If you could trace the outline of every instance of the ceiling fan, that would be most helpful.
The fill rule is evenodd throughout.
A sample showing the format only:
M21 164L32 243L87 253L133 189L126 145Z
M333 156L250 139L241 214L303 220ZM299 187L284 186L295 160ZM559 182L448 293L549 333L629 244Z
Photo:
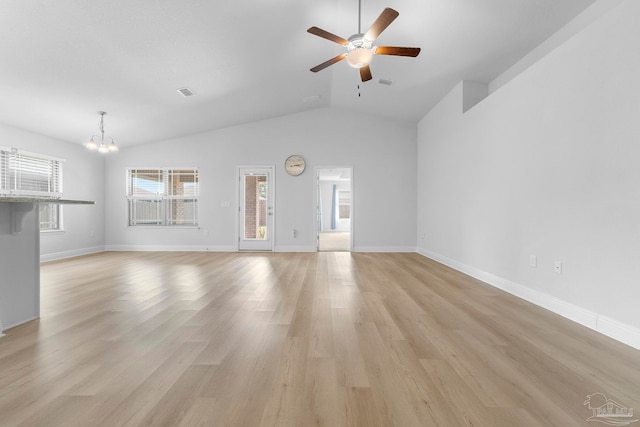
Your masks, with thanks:
M384 30L399 16L399 12L391 8L385 8L366 33L361 33L361 0L359 0L358 19L358 33L346 39L314 26L309 28L307 32L334 42L346 47L347 52L330 59L310 69L313 72L318 72L346 58L349 65L360 70L361 81L365 82L371 80L372 76L369 65L374 54L379 55L391 55L398 56L417 57L420 52L420 48L408 47L378 46L373 46L373 43Z

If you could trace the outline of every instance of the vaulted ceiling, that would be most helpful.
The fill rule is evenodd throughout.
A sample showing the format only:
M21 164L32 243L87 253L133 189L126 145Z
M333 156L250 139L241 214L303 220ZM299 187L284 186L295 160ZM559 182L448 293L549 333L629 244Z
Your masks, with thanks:
M461 79L488 83L594 2L592 0L362 0L362 26L364 32L386 6L396 9L401 14L383 33L375 44L422 47L419 58L375 56L371 64L374 79L362 85L358 72L343 61L315 74L308 69L344 51L343 47L307 33L306 29L314 25L346 38L358 31L358 0L237 0L224 2L209 0L3 0L0 6L0 123L79 143L97 131L98 110L107 111L106 130L123 146L181 136L326 106L349 109L398 120L417 121ZM188 86L197 95L184 98L175 90ZM391 86L379 84L378 79L392 80Z

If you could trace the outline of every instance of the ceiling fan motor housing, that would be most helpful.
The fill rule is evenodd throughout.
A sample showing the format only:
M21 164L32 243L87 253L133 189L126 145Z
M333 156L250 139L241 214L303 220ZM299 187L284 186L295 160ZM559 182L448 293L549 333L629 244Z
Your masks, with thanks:
M351 36L348 40L349 42L347 46L347 50L349 51L353 50L357 48L362 48L371 49L373 42L365 38L363 33L359 33Z
M358 33L349 37L347 47L348 52L347 55L347 61L350 66L356 68L361 68L369 64L373 56L372 45L373 42L365 38L363 33Z

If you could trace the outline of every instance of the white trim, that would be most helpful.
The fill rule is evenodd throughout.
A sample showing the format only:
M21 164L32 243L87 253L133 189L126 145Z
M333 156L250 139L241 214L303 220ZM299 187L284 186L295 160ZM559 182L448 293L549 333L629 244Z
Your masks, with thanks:
M403 246L397 247L392 246L388 247L366 246L357 246L353 248L353 252L372 253L416 253L416 247L407 247Z
M276 176L276 170L275 165L251 166L241 165L236 167L237 186L236 191L236 195L237 201L236 206L237 210L236 215L236 244L235 251L243 251L250 252L254 251L265 252L274 252L276 245L276 217L277 213ZM268 181L268 191L271 197L271 219L269 219L271 226L270 249L255 249L249 248L241 249L240 246L242 236L241 223L240 219L243 214L242 209L244 202L241 197L244 191L241 174L244 169L253 170L267 170L269 175Z
M528 287L505 279L484 271L422 248L418 248L417 253L434 260L520 298L607 336L637 349L640 349L640 329L570 303L550 295L538 291Z
M0 150L8 151L10 152L14 152L18 154L36 157L47 160L57 161L62 162L66 162L66 159L52 156L44 154L27 151L20 149L14 147L0 146Z
M105 246L97 246L95 247L85 248L59 252L54 253L42 254L40 256L40 262L45 262L52 261L69 258L101 252L105 251Z
M23 321L17 322L19 323L11 324L9 325L4 328L5 331L9 329L17 327L32 321L35 320L39 319L39 317L34 317ZM0 337L5 335L3 333Z
M603 315L598 315L597 324L597 331L616 340L631 346L637 349L640 349L640 329L634 327Z
M320 196L319 187L320 182L319 177L320 171L326 169L350 169L349 190L351 193L351 200L349 224L350 241L349 244L349 252L355 252L356 250L354 245L355 239L354 227L355 223L354 220L355 216L354 189L354 165L333 166L319 165L315 167L314 185L315 189L315 209L313 213L314 217L313 219L315 242L315 251L319 251L319 235L320 231L319 226L319 209L320 211L319 200ZM413 251L415 253L415 247Z
M130 230L169 230L173 231L178 230L186 231L191 230L191 231L198 230L202 227L198 226L192 225L167 225L163 226L159 225L127 225L123 228Z
M119 251L166 252L236 252L236 246L230 246L194 245L105 245L105 251Z
M311 245L309 246L276 246L275 251L276 252L317 252L317 248L315 246Z
M41 236L52 235L61 234L65 234L66 232L66 230L62 229L53 229L49 230L41 230L39 231Z
M158 251L173 252L207 252L271 252L269 251L256 251L248 250L238 251L237 247L232 245L224 246L196 245L106 245L103 251L145 251L154 252ZM359 247L353 252L375 252L398 253L416 253L416 247ZM273 252L317 252L316 247L312 245L304 246L291 246L277 245Z

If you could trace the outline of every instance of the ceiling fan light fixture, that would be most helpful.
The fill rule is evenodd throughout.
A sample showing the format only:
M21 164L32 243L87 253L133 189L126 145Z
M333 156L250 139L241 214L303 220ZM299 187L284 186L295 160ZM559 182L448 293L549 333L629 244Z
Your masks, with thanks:
M346 57L348 65L354 68L361 68L368 65L371 61L373 56L372 46L372 42L366 39L363 34L355 34L349 38L347 48L348 52Z
M379 36L399 15L397 11L389 7L385 8L367 31L362 34L361 25L361 0L358 0L358 33L346 39L314 26L309 28L307 32L338 44L347 48L347 52L334 57L310 69L310 71L316 73L336 63L346 59L349 66L359 69L360 77L363 83L372 80L372 74L369 65L374 54L381 55L389 55L411 57L416 57L420 52L420 48L408 47L384 46L373 46L374 42Z
M372 61L373 54L371 50L363 47L359 47L349 52L346 57L348 65L354 68L361 68L368 65Z

